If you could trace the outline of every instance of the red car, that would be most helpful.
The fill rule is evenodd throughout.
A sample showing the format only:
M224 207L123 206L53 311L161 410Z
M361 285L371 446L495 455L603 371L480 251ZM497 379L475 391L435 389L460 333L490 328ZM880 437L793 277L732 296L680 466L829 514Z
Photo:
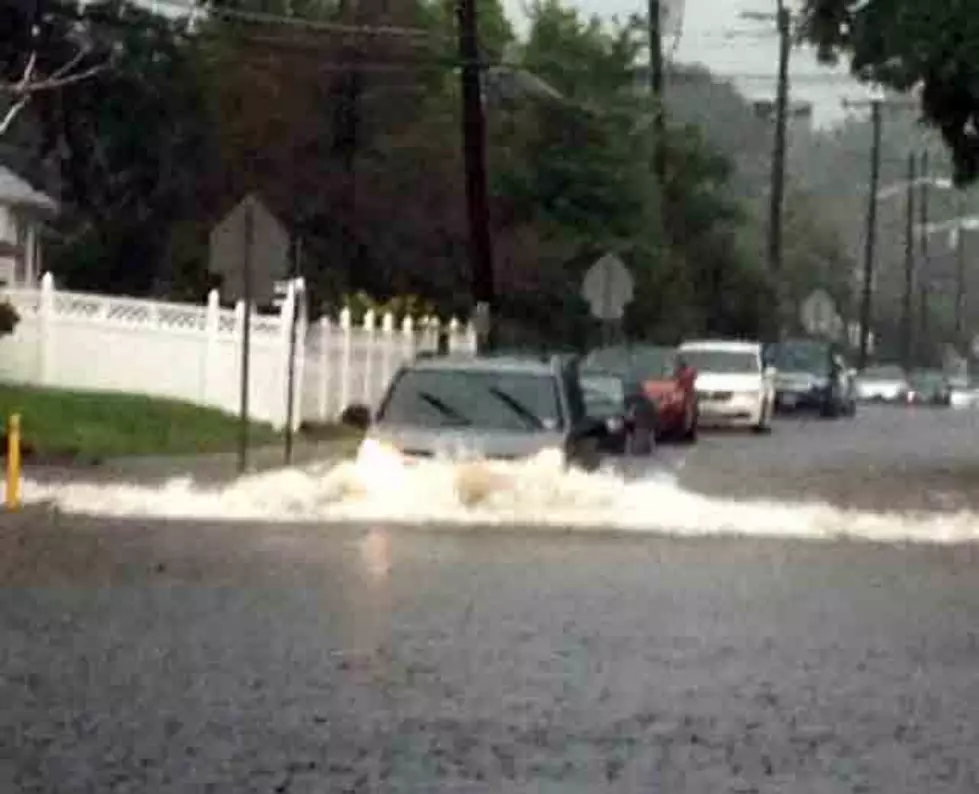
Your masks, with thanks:
M658 414L657 440L672 440L691 442L696 440L698 429L698 408L695 388L696 372L679 359L676 348L648 345L633 345L600 348L591 352L586 359L589 364L612 371L626 369L643 383L644 391L657 408Z

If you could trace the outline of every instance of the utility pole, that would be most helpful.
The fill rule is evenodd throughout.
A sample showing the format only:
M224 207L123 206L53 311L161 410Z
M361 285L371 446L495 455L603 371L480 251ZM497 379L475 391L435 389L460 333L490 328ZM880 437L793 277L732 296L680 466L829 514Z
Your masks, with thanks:
M661 21L661 0L648 0L648 28L650 59L649 77L651 98L653 103L653 120L652 127L654 138L653 143L654 173L657 181L660 215L662 216L666 178L665 116L664 73ZM663 230L666 224L661 224Z
M919 303L918 363L925 365L929 343L928 335L930 322L929 313L929 280L931 273L929 262L929 248L927 231L929 220L929 158L927 150L921 152L920 169L920 217L919 221L922 232L920 236Z
M882 106L880 100L873 100L871 104L872 116L872 135L870 179L866 223L862 292L860 308L860 338L858 368L863 370L868 362L870 327L872 316L872 297L877 218L877 200L880 166L881 131L882 121L881 116Z
M482 91L476 0L457 0L458 45L461 64L462 140L464 160L467 212L470 242L471 289L474 306L474 316L480 320L476 328L480 334L479 350L490 350L494 347L495 335L493 316L496 300L486 172L486 139Z
M780 275L782 268L783 210L785 179L785 164L787 144L788 89L789 61L791 46L791 34L790 13L786 7L784 0L778 0L777 17L779 44L778 78L776 100L776 114L771 173L768 243L768 256L770 272L776 277Z
M915 187L917 158L914 152L908 154L908 169L906 191L906 217L904 263L904 287L902 313L902 364L906 372L911 368L913 353L913 307L915 251L914 236L915 214Z

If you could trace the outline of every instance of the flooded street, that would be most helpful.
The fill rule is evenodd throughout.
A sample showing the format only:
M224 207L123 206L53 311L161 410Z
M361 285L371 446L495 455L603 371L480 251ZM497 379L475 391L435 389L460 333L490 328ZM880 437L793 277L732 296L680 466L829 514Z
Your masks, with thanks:
M661 534L541 531L531 526L431 530L379 522L356 525L82 518L32 508L0 524L0 630L0 790L29 792L487 792L699 792L940 794L979 791L979 546L720 537L684 538ZM898 434L893 416L869 412L852 423L781 423L771 437L707 437L693 450L663 450L663 459L690 488L728 495L859 500L861 510L895 508L900 495L918 490L903 451L919 449L914 471L941 471L965 460L969 416L931 413L907 418ZM964 505L971 504L967 484L951 478L940 484Z

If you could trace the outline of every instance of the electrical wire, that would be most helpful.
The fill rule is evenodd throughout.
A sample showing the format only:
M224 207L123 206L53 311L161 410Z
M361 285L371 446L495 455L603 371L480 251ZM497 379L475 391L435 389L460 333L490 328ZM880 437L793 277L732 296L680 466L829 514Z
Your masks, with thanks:
M169 8L175 11L183 11L195 19L206 18L214 18L265 25L277 25L327 34L352 35L379 37L397 37L421 39L450 39L425 28L389 25L367 24L351 24L262 12L247 11L210 5L199 5L187 0L152 0L152 6Z

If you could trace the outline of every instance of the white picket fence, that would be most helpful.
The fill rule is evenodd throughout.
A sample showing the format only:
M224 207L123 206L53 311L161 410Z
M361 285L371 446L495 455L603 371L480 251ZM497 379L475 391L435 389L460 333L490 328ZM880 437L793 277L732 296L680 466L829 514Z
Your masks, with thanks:
M240 372L244 331L244 306L240 302L234 310L220 308L217 292L212 292L204 306L58 291L50 274L44 276L38 289L5 289L1 291L22 317L14 333L0 340L0 380L60 388L138 393L175 398L236 413L240 403ZM302 311L296 319L294 423L333 421L345 405L355 402L377 403L396 367L419 351L435 349L440 323L432 318L395 320L391 315L379 319L369 312L362 324L353 325L348 309L335 320L324 318L307 327ZM256 418L282 428L288 416L287 391L290 328L297 302L291 287L278 315L253 314L250 322L249 387L250 413ZM475 350L473 330L453 320L448 327L450 350L469 351Z

